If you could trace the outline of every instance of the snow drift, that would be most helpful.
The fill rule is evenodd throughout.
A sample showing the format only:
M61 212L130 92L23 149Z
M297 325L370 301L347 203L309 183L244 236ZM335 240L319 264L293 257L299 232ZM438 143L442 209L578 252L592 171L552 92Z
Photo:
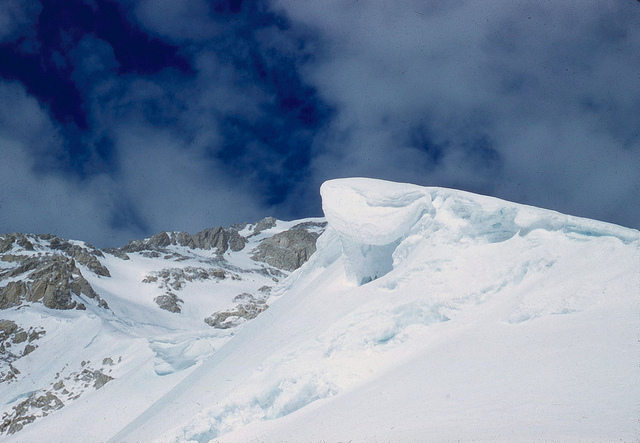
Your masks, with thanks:
M269 309L250 322L207 358L190 367L185 375L178 371L172 388L146 408L133 408L126 421L120 414L110 427L79 423L76 416L92 414L92 419L108 422L112 416L101 405L117 410L125 409L137 392L131 381L157 377L152 371L114 379L81 407L64 408L8 441L30 441L46 434L49 441L89 440L211 442L286 441L637 441L640 436L640 351L638 341L640 302L640 232L630 229L453 190L362 179L342 179L327 182L320 188L328 227L318 240L317 250L310 260L273 290Z
M499 242L507 240L517 234L523 236L535 229L554 231L558 230L570 235L613 236L625 242L637 239L635 232L616 226L506 202L459 191L437 188L430 188L370 179L342 179L325 182L321 188L323 209L330 226L340 236L348 274L359 285L384 275L399 265L421 238L454 243L472 239L476 241Z

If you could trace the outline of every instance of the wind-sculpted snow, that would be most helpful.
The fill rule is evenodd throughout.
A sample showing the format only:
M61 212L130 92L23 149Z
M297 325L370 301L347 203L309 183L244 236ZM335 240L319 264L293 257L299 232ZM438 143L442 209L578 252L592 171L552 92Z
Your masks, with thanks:
M507 240L517 234L523 236L538 229L550 231L561 231L569 235L594 237L611 236L625 242L637 241L638 237L634 231L603 223L516 204L451 189L433 188L361 178L332 180L324 183L321 188L324 212L331 228L339 233L345 255L347 271L356 283L362 284L383 276L397 266L419 241L458 242L499 242Z
M565 441L627 439L639 428L636 421L638 390L640 379L630 348L635 344L633 308L640 282L636 264L640 261L639 232L459 191L361 179L327 181L321 190L328 226L316 243L317 251L306 264L272 289L269 310L249 322L172 390L114 435L110 441L244 442L249 441L419 441L430 435L434 441L459 440L515 441L559 438ZM177 356L186 343L168 347L163 356L169 373L185 362Z
M359 243L380 246L390 244L407 233L425 213L430 213L434 212L429 195L425 193L425 189L417 186L366 179L344 179L325 182L321 187L322 204L325 215L330 226L342 235Z
M185 308L182 314L163 312L151 303L154 315L161 316L168 333L109 350L96 346L96 362L108 354L119 362L109 369L112 380L78 406L70 405L26 427L8 441L36 441L45 434L49 441L176 442L321 441L637 441L640 434L640 380L638 344L640 236L638 231L454 190L422 187L367 179L345 179L326 182L321 189L328 225L316 243L316 252L284 281L269 274L242 273L243 280L209 279L189 281L180 289ZM201 288L243 284L255 277L246 294L227 290L225 303L215 306ZM170 325L185 315L209 315L205 330L169 332ZM269 220L259 226L237 227L252 246L275 231ZM140 279L154 274L145 259L132 252L131 261L145 270L126 269L140 280L140 291L155 289ZM109 303L115 313L123 311L114 285ZM123 268L115 270L103 284L122 277ZM182 272L166 275L190 275L183 260L177 262ZM86 424L77 415L97 411ZM138 299L141 306L151 298L142 294ZM45 337L56 333L52 325ZM103 404L114 406L106 414ZM269 308L253 318L268 303Z

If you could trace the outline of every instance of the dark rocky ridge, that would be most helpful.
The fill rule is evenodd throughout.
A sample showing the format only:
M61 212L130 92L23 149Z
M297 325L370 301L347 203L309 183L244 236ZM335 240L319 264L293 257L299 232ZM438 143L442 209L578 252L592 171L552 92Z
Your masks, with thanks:
M86 309L86 305L76 298L83 295L96 301L99 306L106 309L108 304L101 299L82 274L78 264L85 266L89 271L103 277L110 277L109 270L97 259L104 256L101 251L86 243L82 246L75 244L52 235L26 235L18 233L0 236L0 248L1 260L10 266L0 271L0 280L9 279L13 280L0 288L0 310L22 305L26 302L41 303L48 308L65 310L70 309Z
M307 261L316 250L316 241L320 234L313 230L323 230L327 223L318 223L308 222L299 224L288 230L274 235L262 241L253 252L252 259L256 261L264 262L279 269L289 271L293 271L301 266Z
M209 228L192 235L186 232L167 232L163 231L149 238L140 240L131 241L126 245L117 249L109 249L105 251L121 258L126 259L126 253L149 251L167 252L166 249L170 245L187 247L191 249L197 249L210 250L215 249L218 254L222 254L229 250L236 252L241 250L245 247L247 240L239 234L237 230L232 227L228 228L218 227L213 228Z
M45 234L30 236L20 233L0 235L0 254L11 251L16 245L25 251L35 251L34 243L40 242L44 243L45 248L50 251L59 251L72 258L86 267L97 275L108 277L110 276L109 270L99 262L98 257L104 257L104 254L98 249L87 243L82 246L77 245L53 235Z
M0 288L0 310L20 305L24 302L40 302L46 307L52 309L86 309L84 303L75 301L73 295L79 296L82 294L97 301L98 305L103 308L108 308L106 302L99 297L77 267L74 259L60 255L47 255L39 257L18 257L19 265L15 268L0 274L0 279L5 278L17 277L23 274L28 273L23 279L9 282L6 286ZM10 258L15 260L15 255Z

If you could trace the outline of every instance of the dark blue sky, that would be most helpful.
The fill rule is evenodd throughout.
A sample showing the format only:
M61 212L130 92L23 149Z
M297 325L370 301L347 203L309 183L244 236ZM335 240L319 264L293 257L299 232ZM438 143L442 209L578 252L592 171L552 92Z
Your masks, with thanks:
M299 2L292 0L255 1L169 0L3 0L0 13L0 231L49 232L110 247L163 230L197 231L206 227L256 220L270 214L285 219L321 215L318 187L326 179L349 176L367 176L433 186L453 187L640 228L640 5L635 1L587 1L578 5L553 2L499 1L446 3L439 1Z

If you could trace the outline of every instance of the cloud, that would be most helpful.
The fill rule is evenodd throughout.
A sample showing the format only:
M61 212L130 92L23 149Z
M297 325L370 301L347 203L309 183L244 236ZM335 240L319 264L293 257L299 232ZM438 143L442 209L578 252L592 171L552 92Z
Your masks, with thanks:
M45 109L18 84L2 82L0 86L0 103L12 103L12 107L1 107L0 118L0 231L49 232L65 237L86 239L100 246L122 245L128 240L164 230L186 230L193 232L218 224L226 225L256 219L263 209L256 201L251 188L241 181L234 181L212 161L207 162L197 146L191 147L169 130L164 131L136 123L119 121L111 135L118 154L116 171L111 173L92 173L83 178L74 177L57 170L41 170L37 164L49 155L55 163L65 154L57 125L51 121Z
M193 232L211 226L253 221L268 215L290 218L308 215L316 200L293 202L292 197L305 179L316 129L324 124L331 110L318 100L314 89L302 83L297 71L309 55L304 33L291 28L287 20L271 13L264 3L251 5L191 2L117 4L104 0L80 4L61 22L59 9L48 3L39 18L34 39L43 49L33 53L15 45L3 45L0 52L10 70L0 75L19 81L20 101L31 104L47 124L37 139L24 132L2 142L19 172L5 177L27 189L31 204L8 192L0 230L48 230L69 237L81 237L101 246L115 246L131 238L154 234L161 230L187 230ZM47 214L66 207L69 217ZM7 105L14 99L5 95L0 102Z
M100 246L113 246L163 230L197 231L207 227L260 219L268 214L287 219L320 214L319 186L325 179L348 176L367 176L428 185L455 187L636 227L640 218L639 152L640 96L637 68L640 8L611 1L568 4L517 1L457 2L300 2L285 0L266 2L142 1L76 0L63 22L59 5L48 1L42 8L15 0L0 18L15 23L0 39L0 153L4 160L0 166L0 231L52 231L61 236L86 239ZM26 15L5 13L9 10L36 11Z
M70 180L58 176L39 173L35 159L42 161L46 158L54 159L63 152L60 145L59 132L47 113L33 97L29 97L23 87L15 83L0 82L0 102L12 104L0 107L0 200L0 231L5 232L18 231L40 233L50 232L65 236L85 236L93 241L107 242L112 232L106 221L108 213L105 205L104 190L110 188L109 179L101 175L85 182Z
M115 246L131 238L150 235L164 229L196 231L207 227L256 220L270 214L283 218L308 214L308 205L283 205L305 178L316 128L323 125L329 110L318 100L313 89L302 83L296 71L308 55L303 36L291 30L286 20L271 13L265 4L198 3L193 1L116 3L105 0L90 2L75 1L67 13L53 3L46 3L29 37L41 49L33 52L13 43L0 46L0 58L5 61L0 76L14 81L19 101L30 105L47 125L36 138L26 130L0 142L18 172L5 178L27 189L31 204L6 191L0 230L48 230L70 237L81 237L102 246ZM15 98L5 94L0 101L7 110ZM62 207L69 209L69 217L49 215ZM4 125L16 130L15 120Z
M195 232L213 225L229 225L249 220L254 221L261 208L251 189L244 182L235 180L219 167L215 161L208 160L198 152L198 146L190 147L169 131L155 130L142 126L124 125L116 131L116 143L120 152L121 167L116 177L120 187L125 189L143 219L152 223L152 230L184 230ZM153 149L139 149L139 146L153 146Z
M152 32L158 33L175 41L192 41L188 48L196 74L194 82L190 84L184 98L184 110L179 117L182 127L199 139L209 139L210 143L203 147L206 156L234 177L242 177L242 183L250 183L258 199L281 216L301 215L313 205L287 205L290 196L306 179L316 132L330 119L331 109L318 99L315 89L301 81L298 72L310 56L310 42L313 37L284 18L274 13L262 2L213 2L207 6L196 2L195 7L199 12L198 20L193 21L191 2L177 1L165 9L154 2L142 2L135 10L137 19ZM190 31L179 32L194 24Z
M4 0L0 12L0 42L12 39L24 32L26 27L30 26L36 18L40 8L39 2L33 0Z
M182 1L168 0L142 0L135 8L135 16L144 27L176 41L193 40L200 40L209 38L216 34L217 26L210 18L211 10L208 2L201 0Z
M317 87L320 97L338 109L329 129L319 140L322 145L312 164L316 183L335 176L363 175L431 185L451 186L636 227L640 226L640 176L635 172L640 164L640 84L635 60L639 59L640 8L634 3L588 1L584 3L501 1L447 3L407 1L400 4L381 1L318 3L276 0L273 5L287 12L291 20L317 30L324 45L303 71L305 81Z

